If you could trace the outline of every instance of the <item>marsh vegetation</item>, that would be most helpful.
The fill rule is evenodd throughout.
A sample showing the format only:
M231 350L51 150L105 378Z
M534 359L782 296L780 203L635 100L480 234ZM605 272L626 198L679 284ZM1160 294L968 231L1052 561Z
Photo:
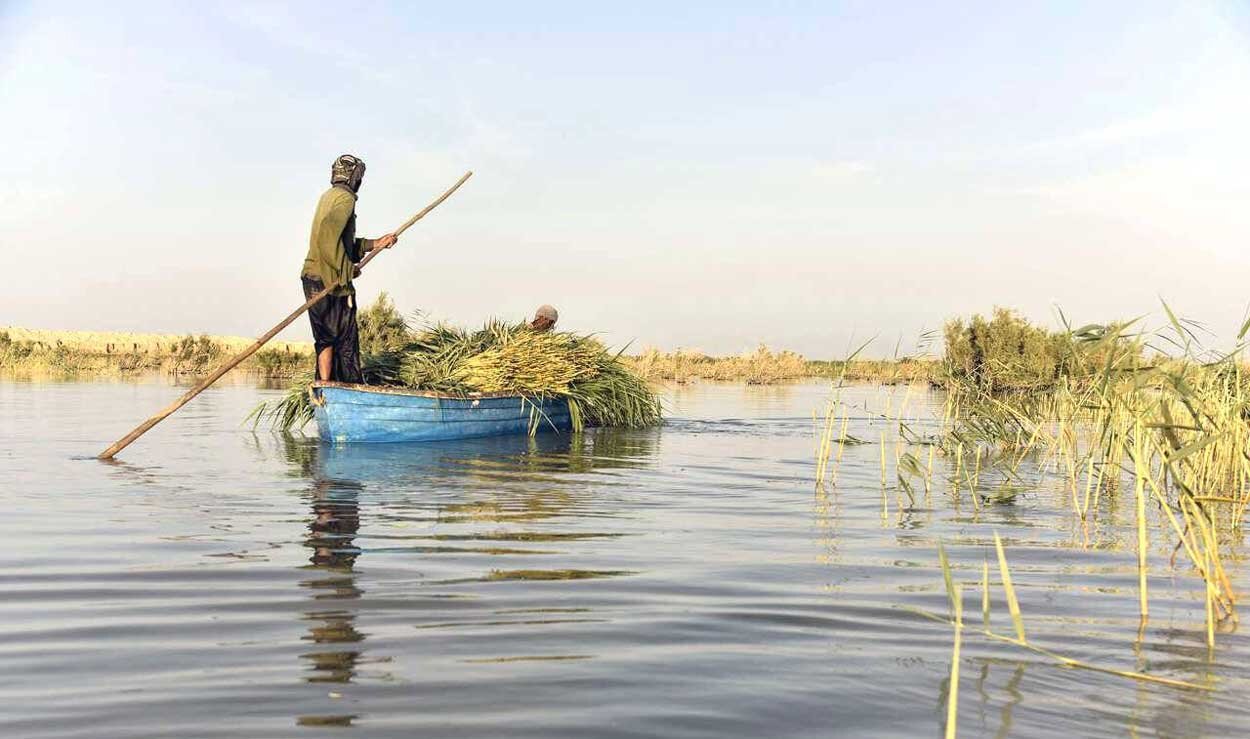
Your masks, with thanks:
M0 330L0 371L17 374L45 374L75 378L90 377L129 377L153 372L175 375L196 375L209 371L226 358L250 345L253 340L240 337L148 334L104 332L34 330L9 327ZM243 363L239 369L265 378L284 378L294 376L312 363L312 344L305 342L272 342Z
M1199 582L1204 619L1199 628L1208 651L1216 649L1218 633L1232 631L1238 622L1237 599L1226 565L1242 542L1245 513L1250 501L1250 381L1242 361L1249 321L1242 327L1231 350L1213 351L1201 345L1201 326L1177 317L1166 304L1167 326L1147 332L1135 321L1045 330L1004 309L996 310L990 319L952 320L945 327L946 350L938 381L944 392L944 411L934 433L917 434L910 428L904 399L889 416L898 433L867 440L880 443L881 495L883 511L893 502L900 508L940 504L942 494L950 504L971 503L975 517L988 508L1014 505L1017 497L1048 484L1061 485L1068 517L1087 534L1108 501L1133 511L1137 582L1136 615L1144 635L1151 613L1151 573L1172 572ZM996 542L1000 581L1011 611L1015 637L1001 637L989 628L990 557L978 581L961 583L938 548L951 605L948 621L956 631L949 700L956 701L960 634L965 627L962 593L981 591L984 635L1038 651L1026 638L1001 542ZM846 445L863 442L846 434L848 410L839 402L839 381L818 427L816 478L818 496L837 484L837 471ZM1089 667L1140 680L1157 680L1154 676L1084 664L1078 655L1043 653L1067 666ZM1207 689L1211 686L1172 681L1173 688Z
M696 350L677 350L669 353L651 349L627 358L634 370L649 380L686 384L699 381L740 382L750 385L770 385L812 378L837 378L847 381L889 385L935 381L940 375L941 362L931 358L902 357L891 359L822 360L809 358L788 350L775 351L764 344L752 351L732 356L712 356Z

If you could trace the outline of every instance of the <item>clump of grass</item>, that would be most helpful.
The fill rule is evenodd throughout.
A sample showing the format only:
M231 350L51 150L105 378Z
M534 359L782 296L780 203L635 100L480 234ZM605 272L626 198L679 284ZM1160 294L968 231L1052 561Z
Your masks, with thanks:
M403 348L411 339L411 332L407 321L395 306L388 294L383 291L370 306L358 313L357 319L360 350L363 355L374 355L397 351Z
M267 422L274 428L285 430L300 429L314 418L314 408L308 393L309 388L314 379L314 370L308 369L305 373L291 383L280 400L270 403L260 403L245 417L245 423L250 420L254 427Z
M277 348L263 348L255 353L249 360L259 374L265 377L274 378L291 377L307 372L313 360L311 351L293 351L289 348L275 347Z
M1051 331L1031 323L1010 309L995 306L991 320L976 314L966 322L958 318L947 321L944 328L945 350L939 379L977 387L986 392L997 394L1043 392L1054 389L1069 379L1087 374L1089 368L1103 363L1112 355L1121 364L1142 362L1141 347L1126 344L1097 346L1087 341L1081 347L1074 346L1080 337L1089 338L1120 335L1128 325L1086 326L1079 335L1068 327L1061 331Z
M224 348L205 334L195 337L189 335L182 338L174 344L171 350L169 359L172 364L172 371L179 373L194 373L201 372L221 359L224 353Z

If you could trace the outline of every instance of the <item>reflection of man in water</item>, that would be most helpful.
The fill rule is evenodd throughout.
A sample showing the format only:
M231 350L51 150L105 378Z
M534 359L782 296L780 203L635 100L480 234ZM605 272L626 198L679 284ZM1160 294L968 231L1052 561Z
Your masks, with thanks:
M301 585L314 591L313 599L320 605L324 600L327 607L307 612L304 616L313 623L304 639L318 645L355 644L363 641L365 636L354 628L355 612L345 608L333 608L333 601L359 599L362 593L355 585L354 564L360 550L353 545L359 526L358 493L362 486L358 483L328 480L315 480L311 492L312 519L309 524L305 545L312 550L310 561L312 569L325 572L327 576L304 581ZM351 683L362 654L359 650L335 650L309 652L301 657L311 661L314 674L305 679L309 682Z
M305 544L314 550L309 561L315 566L334 570L350 572L359 553L353 545L359 526L359 509L357 499L359 484L319 480L313 484L312 510L314 517L309 526L309 536Z

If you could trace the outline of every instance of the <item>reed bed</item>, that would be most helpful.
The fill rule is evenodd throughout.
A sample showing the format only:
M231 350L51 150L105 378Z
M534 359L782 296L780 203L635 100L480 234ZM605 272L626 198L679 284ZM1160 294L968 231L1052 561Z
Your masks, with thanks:
M811 378L840 378L850 381L892 385L937 382L941 375L941 363L935 360L908 357L883 360L856 359L852 360L814 360L790 351L775 351L763 344L755 350L736 356L718 357L691 350L679 350L667 353L649 349L638 355L626 358L633 371L652 381L666 381L684 384L701 380L735 382L757 385L777 384Z
M801 355L788 351L775 352L763 344L755 350L737 356L713 357L697 351L685 350L663 353L651 348L637 356L627 358L632 371L649 380L661 380L686 383L698 380L734 381L757 385L774 384L815 376L815 372L807 360Z
M215 363L249 346L253 339L243 337L138 333L34 330L9 327L0 329L0 371L52 373L76 376L123 376L155 371L179 374L203 373L213 368ZM889 385L937 381L939 362L906 358L894 360L856 360L844 366L844 362L808 359L791 351L775 351L763 346L738 356L716 357L688 350L665 353L652 349L638 355L619 358L632 372L649 381L669 381L681 384L702 380L768 385L812 378L844 376L849 380ZM359 311L361 355L379 357L400 349L412 340L412 332L385 292L372 305ZM313 364L313 348L311 342L274 341L240 365L240 369L273 378L298 378Z
M1249 323L1237 337L1237 347L1229 353L1210 353L1198 345L1193 330L1170 313L1171 327L1159 333L1132 333L1132 324L1083 327L1069 333L1066 361L1071 368L1047 387L1021 392L995 393L986 382L952 374L948 381L950 416L944 445L1016 460L1031 456L1061 473L1069 489L1074 517L1085 519L1093 498L1131 491L1136 523L1140 615L1143 621L1150 615L1147 582L1151 542L1160 536L1182 554L1207 585L1208 643L1213 647L1216 624L1236 621L1236 598L1223 563L1230 546L1239 539L1250 494L1250 382L1240 357ZM1147 512L1156 507L1163 525L1152 530ZM1152 350L1163 345L1178 350L1168 355Z
M939 360L910 357L903 357L896 359L871 360L867 359L856 359L847 361L835 360L808 360L810 376L815 377L840 378L846 381L884 385L939 384L942 376L942 364Z
M909 432L905 397L895 413L884 414L899 430L890 456L884 435L879 439L883 512L889 504L888 486L901 506L914 503L920 480L927 500L935 481L934 456L945 458L952 500L969 500L976 513L1026 488L1020 465L1062 484L1072 519L1083 527L1103 499L1122 498L1131 514L1137 575L1137 614L1144 629L1150 614L1149 572L1178 566L1202 583L1205 644L1214 650L1217 634L1236 627L1238 599L1224 565L1242 539L1246 511L1250 504L1250 374L1242 361L1250 320L1243 326L1231 351L1210 351L1199 344L1197 327L1165 307L1169 325L1157 331L1141 331L1134 322L1082 326L1053 333L1029 330L1011 312L999 312L994 322L948 325L948 351L940 372L946 400L938 430L923 437ZM1014 632L1010 637L994 633L989 627L988 562L982 575L984 633L991 638L1019 645L1064 664L1187 688L1207 687L1096 667L1037 647L1028 641L1001 542L996 540L996 555ZM843 446L863 442L848 435L848 412L839 401L840 381L822 417L817 416L816 481L818 496L836 484ZM938 552L951 598L959 597L943 551ZM950 622L958 634L963 622L953 603ZM966 339L976 325L976 340L950 348L951 339ZM1167 560L1153 553L1161 549L1173 552ZM886 475L891 456L895 475ZM947 729L955 723L952 707Z
M211 370L218 362L250 345L255 340L241 337L40 330L7 327L0 330L0 371L75 376L127 376L151 372L178 374L196 374ZM275 342L255 354L240 366L240 370L268 377L291 377L312 363L312 344L305 342Z

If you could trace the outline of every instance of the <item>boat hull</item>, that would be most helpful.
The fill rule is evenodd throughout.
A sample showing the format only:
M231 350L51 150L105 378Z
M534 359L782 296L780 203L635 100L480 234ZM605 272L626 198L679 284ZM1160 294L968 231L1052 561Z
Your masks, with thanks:
M312 390L315 419L320 437L327 442L342 443L412 442L450 440L530 433L531 428L538 432L567 431L572 425L567 401L563 399L530 400L514 395L485 395L461 398L396 389L334 383L314 383Z

